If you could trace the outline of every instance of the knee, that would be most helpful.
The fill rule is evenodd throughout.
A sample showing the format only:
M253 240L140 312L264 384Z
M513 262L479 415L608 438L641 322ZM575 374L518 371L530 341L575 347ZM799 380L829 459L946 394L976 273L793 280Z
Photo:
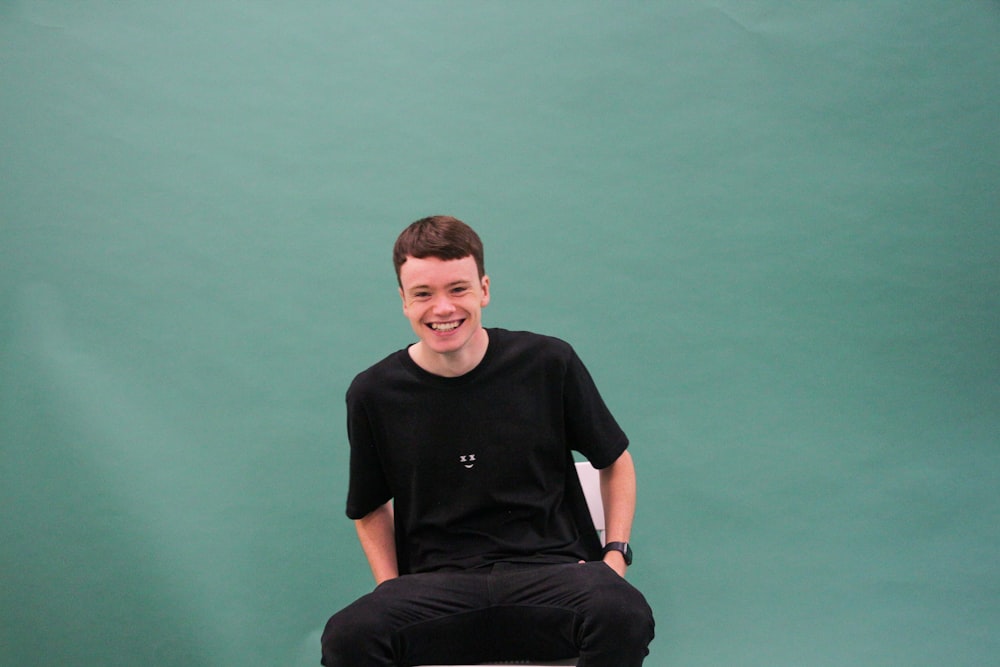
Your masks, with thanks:
M341 612L331 617L327 623L321 637L322 665L329 667L335 667L346 663L351 652L350 641L352 635L351 628L353 624L352 619Z
M379 638L384 635L379 630L379 618L375 615L348 608L339 612L330 618L321 636L322 664L328 667L353 667L360 664L366 664L367 656L372 655L373 644L379 643Z
M592 631L608 636L617 637L621 642L644 647L653 640L655 624L652 610L641 592L623 579L614 576L618 579L600 588L599 594L593 597L590 613L587 623Z

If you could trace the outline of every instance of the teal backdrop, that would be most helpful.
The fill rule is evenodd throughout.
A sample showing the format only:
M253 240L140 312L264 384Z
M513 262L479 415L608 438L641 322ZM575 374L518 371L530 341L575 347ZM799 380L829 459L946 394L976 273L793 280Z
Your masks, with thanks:
M371 588L371 578L344 509L347 461L343 393L355 373L413 340L395 291L389 247L406 223L430 213L456 214L482 232L493 289L486 324L558 335L574 343L630 437L641 480L631 580L645 591L659 618L650 667L784 666L991 667L1000 664L1000 8L995 0L392 2L261 1L149 2L5 0L0 12L0 665L110 667L301 667L318 664L318 635L328 615Z

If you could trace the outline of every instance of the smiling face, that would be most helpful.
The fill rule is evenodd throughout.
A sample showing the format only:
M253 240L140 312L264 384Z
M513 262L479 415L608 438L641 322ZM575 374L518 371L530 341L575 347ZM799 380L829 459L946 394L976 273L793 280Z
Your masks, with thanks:
M400 293L403 304L403 310L419 340L410 350L410 355L418 365L435 374L449 376L461 375L475 367L482 360L488 345L488 335L482 326L481 311L490 302L489 277L484 275L480 278L476 262L472 256L454 260L444 260L433 257L419 258L408 256L400 268Z

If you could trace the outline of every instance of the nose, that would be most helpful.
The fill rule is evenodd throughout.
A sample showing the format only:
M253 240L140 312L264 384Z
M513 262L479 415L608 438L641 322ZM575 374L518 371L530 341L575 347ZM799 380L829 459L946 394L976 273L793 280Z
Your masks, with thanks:
M442 295L436 299L433 305L433 311L436 316L442 316L450 314L455 311L455 307L448 295Z

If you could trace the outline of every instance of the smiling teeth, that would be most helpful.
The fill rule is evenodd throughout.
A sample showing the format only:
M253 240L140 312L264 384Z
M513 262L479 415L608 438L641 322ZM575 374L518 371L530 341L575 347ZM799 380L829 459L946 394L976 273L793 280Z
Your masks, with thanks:
M449 331L454 329L461 323L457 322L450 322L448 323L431 323L430 326L433 329L439 331Z

